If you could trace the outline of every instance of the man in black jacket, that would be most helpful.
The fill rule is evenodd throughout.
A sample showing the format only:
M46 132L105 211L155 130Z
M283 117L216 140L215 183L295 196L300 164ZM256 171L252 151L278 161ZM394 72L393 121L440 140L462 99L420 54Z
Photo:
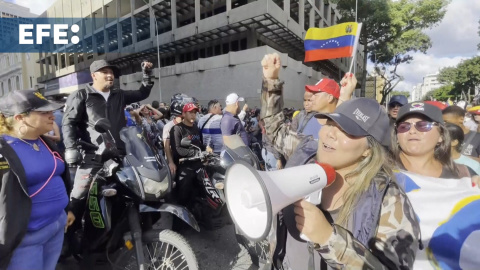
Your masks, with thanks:
M78 148L78 139L97 145L97 140L100 134L93 129L94 125L96 121L102 118L108 119L111 125L110 131L115 141L120 152L124 154L125 148L124 144L120 137L120 130L126 126L126 122L123 110L127 104L141 101L147 98L150 94L153 84L151 80L151 73L152 63L148 62L142 62L143 78L142 85L138 91L129 91L113 88L114 79L119 75L119 70L114 66L103 60L97 60L91 64L90 69L93 82L82 89L72 93L67 102L62 124L63 128L64 142L66 150L65 154L66 162L70 164L75 164L81 161L81 155ZM90 161L92 153L87 152L84 160L78 168L75 176L74 185L71 195L72 209L77 218L83 213L85 203L85 199L93 176L101 168L103 164Z

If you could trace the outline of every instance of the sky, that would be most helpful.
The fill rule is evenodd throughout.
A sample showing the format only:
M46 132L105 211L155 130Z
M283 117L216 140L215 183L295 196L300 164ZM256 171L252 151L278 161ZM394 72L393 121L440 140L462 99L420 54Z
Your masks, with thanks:
M411 91L415 85L422 82L423 76L438 72L441 68L456 65L461 61L480 54L476 47L480 42L478 31L480 16L480 0L451 0L444 18L440 24L433 28L423 31L430 36L433 44L426 54L418 53L413 54L414 60L409 64L402 64L396 69L400 75L404 76L404 80L397 85L396 91ZM32 13L41 14L57 0L6 0L29 8Z
M480 0L452 0L442 21L438 26L424 31L431 39L433 44L426 54L418 53L413 54L414 60L409 64L402 64L397 69L398 73L406 78L397 86L397 91L411 91L416 84L422 82L423 76L434 73L445 67L457 65L461 60L467 59L476 56L480 56L480 51L477 50L477 46L480 42L478 31L480 16Z

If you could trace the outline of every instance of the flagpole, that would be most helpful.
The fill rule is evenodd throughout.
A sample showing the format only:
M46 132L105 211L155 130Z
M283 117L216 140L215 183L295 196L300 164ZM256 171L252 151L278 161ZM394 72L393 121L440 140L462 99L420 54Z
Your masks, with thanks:
M353 49L352 59L349 70L349 73L351 73L354 66L355 58L356 58L357 50L358 45L361 31L362 23L359 23L357 27L357 32L355 37L355 41Z
M355 22L358 23L358 0L356 0L355 15ZM352 71L352 67L354 62L355 62L356 52L356 44L355 46L355 50L353 54L351 65L349 71L350 72ZM356 72L356 64L353 68L354 72L355 74Z

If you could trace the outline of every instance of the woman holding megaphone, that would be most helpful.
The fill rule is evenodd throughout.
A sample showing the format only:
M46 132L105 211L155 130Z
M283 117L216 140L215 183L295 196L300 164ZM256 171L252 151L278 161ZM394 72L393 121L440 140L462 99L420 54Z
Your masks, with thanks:
M389 120L387 114L374 99L358 98L350 101L339 100L340 104L333 113L320 113L316 115L322 125L319 133L318 148L316 158L316 162L330 164L336 171L336 179L331 185L323 189L319 206L303 200L296 202L294 208L296 228L310 240L309 248L305 249L290 237L286 244L286 255L283 262L283 269L327 269L326 263L332 269L408 269L412 267L419 244L420 232L419 223L410 202L405 193L397 184L385 148L389 138ZM265 56L262 62L264 77L264 107L275 106L281 98L283 83L277 78L280 67L280 57L276 54ZM353 75L347 74L341 84L351 84Z
M389 123L387 115L374 99L359 98L342 103L332 114L317 114L315 117L328 120L320 131L317 158L317 162L330 164L338 172L335 182L322 190L320 208L304 200L295 203L295 219L298 230L307 236L325 263L334 268L346 267L380 269L399 269L412 267L415 257L420 232L418 220L406 195L395 182L391 167L387 161L387 155L382 145L386 140Z

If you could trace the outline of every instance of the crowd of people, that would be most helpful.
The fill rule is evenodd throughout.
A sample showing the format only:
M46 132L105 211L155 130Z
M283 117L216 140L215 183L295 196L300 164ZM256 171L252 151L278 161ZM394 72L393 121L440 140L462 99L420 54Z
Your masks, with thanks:
M480 105L467 108L454 105L445 107L427 102L408 102L406 96L393 96L385 108L372 99L351 97L357 83L355 76L348 72L339 83L326 77L314 85L300 86L304 92L303 109L284 108L282 92L300 89L284 89L284 83L280 78L281 63L278 54L268 54L262 61L262 78L261 108L250 109L243 98L235 93L227 94L224 100L212 100L203 108L196 98L181 93L173 95L169 104L162 102L140 103L150 95L153 84L151 77L151 62L142 63L143 81L138 91L127 91L113 88L113 80L118 77L118 69L104 60L94 61L90 67L93 83L69 96L65 106L48 100L39 93L31 90L14 91L0 101L0 269L54 269L61 252L64 234L70 225L81 220L85 209L87 192L93 177L103 164L96 162L81 162L95 153L81 149L80 140L95 144L99 134L91 125L98 119L107 118L111 124L110 131L121 153L125 152L124 144L120 138L120 130L126 126L140 126L150 141L161 147L175 182L175 199L182 205L188 205L193 191L195 172L202 165L200 161L179 162L181 158L195 157L196 150L181 143L184 138L203 151L223 155L225 136L239 135L246 146L250 146L263 161L267 170L276 170L316 162L329 164L337 171L336 181L323 190L319 206L302 200L284 209L278 225L287 229L279 231L274 268L279 269L307 269L310 255L318 258L322 265L333 268L412 269L416 252L422 245L418 218L395 171L400 170L437 178L455 178L470 177L474 185L480 172ZM299 232L304 234L313 242L309 247L297 240ZM68 166L78 166L71 187ZM305 257L297 256L299 250L304 250Z

